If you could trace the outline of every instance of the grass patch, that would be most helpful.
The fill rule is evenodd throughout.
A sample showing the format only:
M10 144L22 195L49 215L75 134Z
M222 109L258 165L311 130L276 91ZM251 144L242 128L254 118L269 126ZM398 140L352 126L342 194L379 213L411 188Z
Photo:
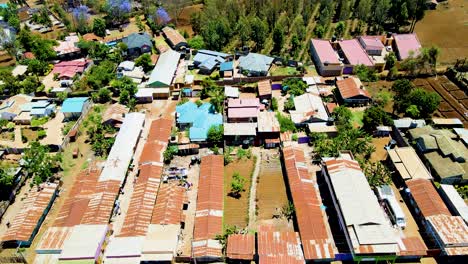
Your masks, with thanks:
M283 67L273 66L270 72L272 76L278 76L291 75L295 75L300 73L301 72L297 71L295 67Z
M352 120L353 126L362 127L363 123L363 117L364 111L353 111L352 114Z

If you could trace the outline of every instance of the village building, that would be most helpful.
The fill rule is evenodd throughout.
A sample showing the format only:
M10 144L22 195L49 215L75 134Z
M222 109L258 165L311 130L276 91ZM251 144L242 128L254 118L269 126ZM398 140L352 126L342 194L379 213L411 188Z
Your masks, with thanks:
M166 40L170 46L173 50L179 51L183 49L188 48L188 44L185 38L176 30L170 27L167 26L162 29L162 32Z
M79 118L84 111L87 111L91 104L89 98L87 97L72 97L74 98L69 98L65 99L60 110L64 115L65 119L75 119Z
M232 57L232 55L225 53L215 51L207 50L198 50L196 54L193 59L193 65L197 68L199 69L199 74L211 74L220 64L225 62Z
M102 116L102 123L105 125L109 125L113 127L120 127L122 124L124 120L126 114L128 114L129 110L125 105L122 105L118 103L115 103L108 107Z
M253 261L255 254L255 234L233 234L228 236L226 252L226 257L233 261Z
M333 48L330 41L326 40L316 39L311 40L310 50L313 60L317 68L318 73L322 76L338 76L342 75L343 71L343 64L338 55Z
M263 144L267 148L274 148L279 146L280 142L280 125L275 112L262 111L258 115L257 131L258 139L259 144Z
M250 145L254 144L257 133L257 123L224 123L223 128L224 126L224 139L228 145L239 145L243 144L246 145Z
M268 226L260 226L257 233L258 241L258 255L259 263L277 263L300 264L305 263L304 256L302 251L299 233L292 231L277 231Z
M404 60L410 57L416 58L420 53L420 50L422 47L416 34L412 33L410 34L393 34L393 46L398 59L399 60Z
M215 113L213 105L209 103L204 103L198 107L195 103L191 102L186 103L181 105L176 106L176 122L178 127L182 130L189 129L189 137L191 142L205 142L207 139L209 129L213 126L218 126L223 124L223 118L221 114Z
M400 119L394 119L393 122L393 126L399 130L403 132L407 131L409 129L427 126L425 120L421 119L402 118Z
M82 59L76 59L78 60L66 61L62 61L54 65L54 67L52 71L52 74L56 75L59 80L73 80L76 75L80 75L84 73L92 64L92 60Z
M374 69L374 62L370 59L368 55L362 47L357 39L352 39L350 40L343 40L338 42L339 47L339 51L344 59L343 64L344 62L343 74L351 74L355 73L355 67L359 65L364 65L370 69Z
M403 182L408 180L415 179L424 179L431 180L433 179L430 173L426 168L424 164L420 159L416 152L412 147L408 146L409 147L395 147L397 148L387 150L388 154L388 160L391 165L396 171Z
M256 123L258 116L259 112L265 107L261 104L258 98L240 99L234 99L230 98L232 99L228 99L228 103L227 116L228 122L233 123L240 123L244 122L251 123Z
M232 61L228 61L220 64L220 68L219 73L220 71L220 77L225 78L230 78L234 77L234 62Z
M460 119L456 118L432 118L433 126L436 128L463 128L464 126L463 122Z
M239 61L238 67L240 73L246 76L267 76L274 59L271 57L265 55L254 53L250 53L245 56L241 56L238 61Z
M17 65L12 71L12 75L15 77L23 76L27 72L28 66L26 65Z
M20 106L21 111L19 115L18 115L12 120L18 124L30 124L33 117L34 118L49 117L55 113L56 109L56 105L52 103L47 100L37 100L39 101L29 102L24 104Z
M151 36L147 33L145 32L141 32L139 33L133 33L122 39L122 42L126 44L127 46L127 54L132 57L137 57L143 54L152 52L153 44Z
M134 62L132 61L123 61L118 65L117 70L117 78L121 78L125 76L133 80L134 83L138 84L142 83L146 76L144 71L142 67L136 67Z
M266 100L269 102L272 98L272 88L271 81L269 80L262 80L257 83L258 95L259 98L262 103Z
M59 45L53 48L56 52L59 59L66 59L73 58L79 55L81 51L78 47L79 37L75 34L77 33L73 33L68 36L67 35L63 41L58 41Z
M21 106L28 103L32 101L33 98L31 96L22 94L18 94L11 97L4 101L3 102L1 106L0 104L0 118L5 120L12 121L16 117L22 112Z
M356 105L366 105L371 102L372 99L368 91L364 87L359 79L355 77L351 77L336 81L336 86L337 86L340 98L345 104Z
M386 40L385 36L361 36L357 39L366 52L372 61L374 65L374 69L376 69L379 73L385 69L386 61L386 57L391 50L391 46L385 47L384 43Z
M448 208L452 213L453 215L457 216L461 216L465 222L466 223L468 224L468 206L453 185L441 184L438 190L440 194Z
M291 119L297 126L301 126L310 123L316 123L325 122L325 123L329 121L329 115L320 95L318 89L313 92L307 92L302 95L294 97L293 99L295 107L295 110L290 110Z
M169 98L171 89L173 86L173 81L176 75L177 69L181 55L177 52L172 50L168 50L160 55L158 60L154 68L146 85L147 88L157 88L157 93L155 97L160 98Z
M232 98L237 99L235 98L239 98L240 92L239 93L239 88L230 86L225 86L224 89L224 94L227 99Z

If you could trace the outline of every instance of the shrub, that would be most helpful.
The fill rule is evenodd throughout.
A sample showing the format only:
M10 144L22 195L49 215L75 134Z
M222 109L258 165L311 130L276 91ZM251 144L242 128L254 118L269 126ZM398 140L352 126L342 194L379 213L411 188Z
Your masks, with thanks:
M31 126L34 127L40 127L47 123L49 121L49 117L45 116L47 117L35 118L34 117L31 121Z
M198 106L196 107L200 107L203 103L203 101L199 100L198 100L194 103Z
M231 186L230 195L234 197L238 197L240 196L240 192L242 192L245 190L244 187L246 180L244 177L240 176L241 175L237 172L234 172L231 183Z
M276 116L279 122L280 126L280 130L282 133L288 131L295 132L296 130L295 124L294 123L290 118L285 116L278 112L277 112Z
M178 153L178 147L176 146L170 146L164 151L163 155L165 164L166 163L170 163L174 156L175 155Z
M273 111L277 111L278 109L278 102L276 98L274 96L271 101L271 110Z
M43 130L39 130L38 133L38 138L41 139L45 138L47 135L46 131L42 129Z
M178 107L180 105L182 105L188 102L190 100L187 98L183 98L177 103Z

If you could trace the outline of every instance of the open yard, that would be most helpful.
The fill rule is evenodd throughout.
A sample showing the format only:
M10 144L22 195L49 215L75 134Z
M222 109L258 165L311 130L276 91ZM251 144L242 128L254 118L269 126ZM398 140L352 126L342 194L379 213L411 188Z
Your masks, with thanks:
M9 141L14 141L15 137L14 131L5 130L1 130L0 133L0 140Z
M431 10L427 11L424 19L417 23L415 30L423 47L426 47L434 44L441 48L441 52L440 65L447 65L459 59L468 57L468 16L467 12L468 2L465 0L451 0L439 4L436 10Z
M247 226L248 222L249 194L251 185L251 178L254 169L255 161L254 157L250 159L244 159L235 161L231 163L224 167L225 185L224 214L224 226L236 226L240 228L244 228ZM231 184L233 176L236 172L240 174L245 180L244 191L240 193L240 196L236 197L229 195L231 188Z
M286 191L285 183L282 171L281 163L279 157L279 153L276 151L271 151L267 152L263 152L258 179L256 198L257 210L257 221L273 219L272 218L279 215L282 207L288 203L288 199Z

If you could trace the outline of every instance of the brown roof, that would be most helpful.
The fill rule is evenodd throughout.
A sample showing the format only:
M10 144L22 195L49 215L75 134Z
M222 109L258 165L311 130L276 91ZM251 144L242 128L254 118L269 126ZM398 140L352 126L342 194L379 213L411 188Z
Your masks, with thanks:
M167 146L158 142L150 142L148 141L145 145L143 149L139 160L139 165L151 162L156 163L160 163L164 161L163 153Z
M114 205L116 199L120 188L120 180L108 180L106 181L98 182L97 184L95 193L92 195L90 200L88 204L88 208L85 212L82 219L81 224L99 225L100 224L108 224Z
M28 193L20 212L15 216L14 220L10 222L11 225L2 238L1 241L29 241L33 239L35 234L34 231L38 225L42 224L41 218L48 213L46 210L50 203L59 185L55 183L42 183L39 188L34 188Z
M82 36L83 40L88 41L102 41L103 39L103 38L98 36L93 33L87 33Z
M61 250L63 247L64 242L66 241L71 234L73 227L49 227L46 231L42 236L40 241L37 247L36 246L36 250Z
M183 209L183 205L185 201L186 193L184 188L175 184L162 184L159 190L156 201L156 205L154 207L151 222L151 224L160 224L162 225L179 224L184 221Z
M328 233L326 225L326 219L321 207L322 201L316 188L316 183L312 178L309 172L303 150L299 148L285 147L283 151L287 176L296 213L297 221L301 239L303 246L305 259L309 260L322 259L333 259L336 252L332 236Z
M423 241L418 237L408 237L406 238L402 238L402 243L403 241L404 248L400 247L399 255L404 256L425 256L427 252L427 248Z
M126 114L130 111L129 110L126 106L116 103L108 107L107 109L102 116L102 121L103 123L108 121L110 120L114 120L119 122L122 123L125 115Z
M200 169L199 186L197 201L197 206L195 216L194 231L192 247L194 257L222 257L221 247L214 242L215 236L222 233L223 199L224 160L222 155L210 155L202 158Z
M255 252L255 235L251 234L233 234L228 237L226 254L228 258L232 259L249 260L253 260Z
M152 217L160 182L161 174L147 174L141 175L141 173L134 187L128 210L121 230L118 236L122 237L145 236Z
M172 119L160 118L160 119L153 120L151 124L150 129L148 136L148 141L159 141L164 143L168 142L171 135L173 122Z
M259 96L271 95L272 93L271 81L269 80L258 81L258 90Z
M283 232L275 231L262 231L258 233L258 246L259 264L276 264L280 263L293 264L305 263L305 262L301 248L301 246L298 232L288 231L281 231Z
M162 29L163 33L172 46L175 46L181 43L186 42L185 38L176 30L170 27L167 27L167 26Z
M344 99L348 99L359 96L362 96L370 98L369 92L365 90L360 88L356 82L355 78L354 77L350 77L343 80L339 80L335 83L341 95Z
M468 227L461 216L453 216L445 215L439 214L441 215L434 215L427 218L432 228L431 229L436 233L440 240L443 244L444 250L448 255L468 255Z
M428 217L434 215L443 214L448 216L452 216L451 215L445 204L439 195L437 191L430 180L424 179L414 179L406 181L406 183L417 205L420 210L423 217Z
M326 103L326 105L327 109L330 114L333 113L334 109L338 106L336 103Z

